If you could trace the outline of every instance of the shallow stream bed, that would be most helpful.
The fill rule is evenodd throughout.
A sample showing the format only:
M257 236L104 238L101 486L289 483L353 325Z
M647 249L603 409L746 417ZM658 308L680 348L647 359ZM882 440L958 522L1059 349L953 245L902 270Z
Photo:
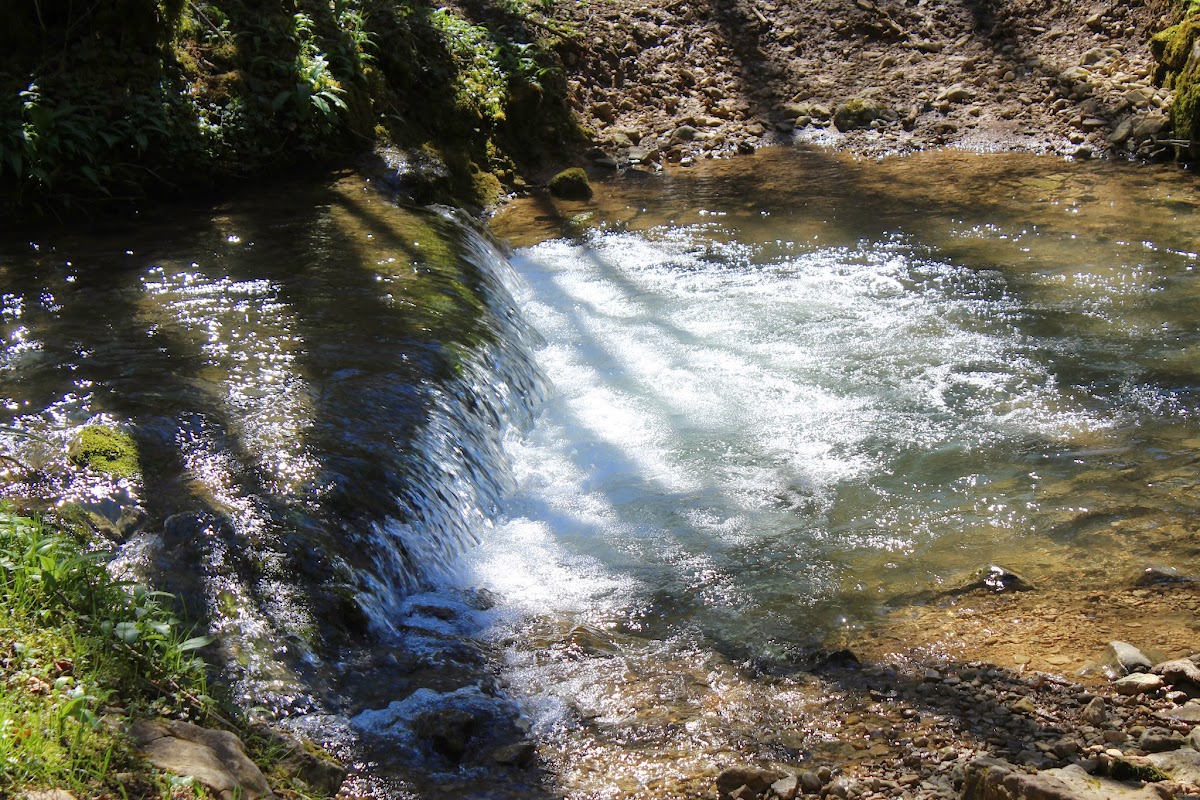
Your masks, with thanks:
M888 690L861 683L855 658L885 671L984 659L1016 679L1045 672L1096 681L1105 641L1119 637L1167 655L1189 652L1195 634L1196 588L1186 580L1139 585L1148 567L1195 575L1200 371L1196 230L1200 207L1192 176L1170 168L958 151L863 162L812 150L782 149L653 176L633 173L602 183L591 203L520 198L491 222L494 233L517 247L509 259L460 215L401 209L352 175L328 186L287 187L121 229L47 234L0 247L0 381L6 454L37 470L9 466L7 494L19 503L47 496L93 522L117 569L177 594L189 614L220 636L208 654L243 702L323 741L357 764L347 791L393 797L692 797L712 791L714 774L735 763L843 765L894 757L888 725L940 724L938 736L910 729L907 740L953 741L956 722L880 708ZM141 477L117 482L69 464L66 446L86 423L125 426L140 445ZM1031 592L958 591L992 563L1021 575Z

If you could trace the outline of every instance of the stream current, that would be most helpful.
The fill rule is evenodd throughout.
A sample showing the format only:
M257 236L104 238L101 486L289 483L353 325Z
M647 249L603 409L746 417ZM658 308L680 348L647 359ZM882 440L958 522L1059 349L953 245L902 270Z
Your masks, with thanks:
M141 446L142 478L116 482L77 468L41 441L6 433L10 454L42 468L36 476L9 471L13 499L53 496L112 540L115 567L171 591L221 639L210 655L249 706L263 707L357 762L356 789L395 796L691 796L730 762L799 760L837 738L821 724L823 698L803 678L888 610L927 601L997 563L1040 585L1117 586L1149 566L1194 570L1200 333L1194 232L1200 207L1191 176L1165 168L948 152L862 163L816 151L780 150L658 177L629 176L602 186L595 203L518 200L493 223L517 249L508 260L465 219L401 210L351 177L331 187L268 193L162 224L10 245L0 255L4 347L0 377L10 425L66 446L85 423L124 425Z

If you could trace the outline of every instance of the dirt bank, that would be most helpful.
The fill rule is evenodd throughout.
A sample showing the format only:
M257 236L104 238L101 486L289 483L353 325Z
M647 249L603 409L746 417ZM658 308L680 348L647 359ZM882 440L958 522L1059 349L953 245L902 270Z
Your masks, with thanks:
M1166 125L1171 93L1155 87L1148 38L1171 22L1171 7L1162 0L1139 0L1117 4L1063 4L1040 0L988 0L943 3L895 0L816 0L808 4L770 0L592 0L559 7L581 34L563 57L571 79L568 98L598 145L588 156L600 167L677 162L797 141L812 141L868 155L950 146L1056 152L1077 157L1112 156L1143 158L1171 155L1170 146L1154 141Z

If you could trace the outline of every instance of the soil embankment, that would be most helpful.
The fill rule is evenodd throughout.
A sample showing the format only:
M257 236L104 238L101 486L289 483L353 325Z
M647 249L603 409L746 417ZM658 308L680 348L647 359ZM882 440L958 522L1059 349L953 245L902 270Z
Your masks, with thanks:
M1149 38L1172 21L1172 7L1158 0L1112 4L1066 4L1024 0L935 3L922 0L819 0L808 4L773 0L596 0L561 7L578 31L577 49L563 54L569 78L569 100L598 145L589 155L598 166L676 163L794 141L815 142L870 155L949 146L1055 152L1078 157L1113 156L1148 158L1170 155L1169 146L1155 141L1167 129L1170 92L1156 87Z

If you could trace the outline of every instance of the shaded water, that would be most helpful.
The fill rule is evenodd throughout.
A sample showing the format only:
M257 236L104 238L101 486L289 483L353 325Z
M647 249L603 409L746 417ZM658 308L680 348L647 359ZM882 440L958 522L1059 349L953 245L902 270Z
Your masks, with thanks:
M1111 588L1150 565L1195 569L1198 349L1194 239L1199 203L1191 177L1172 170L1008 155L933 154L868 163L791 149L605 186L596 204L519 201L494 226L519 247L511 264L464 219L400 210L351 178L333 187L288 188L158 225L10 244L0 254L0 386L9 424L64 444L89 420L127 425L141 444L143 481L114 483L69 466L59 447L5 433L6 452L43 467L35 476L10 469L10 497L58 496L123 543L115 566L172 591L221 638L212 654L248 706L265 706L365 764L354 786L402 796L530 796L536 787L580 797L692 794L729 760L801 758L831 742L803 672L883 609L926 600L992 561L1039 583ZM539 747L536 759L514 755L526 730ZM453 746L454 731L469 733L466 753Z

